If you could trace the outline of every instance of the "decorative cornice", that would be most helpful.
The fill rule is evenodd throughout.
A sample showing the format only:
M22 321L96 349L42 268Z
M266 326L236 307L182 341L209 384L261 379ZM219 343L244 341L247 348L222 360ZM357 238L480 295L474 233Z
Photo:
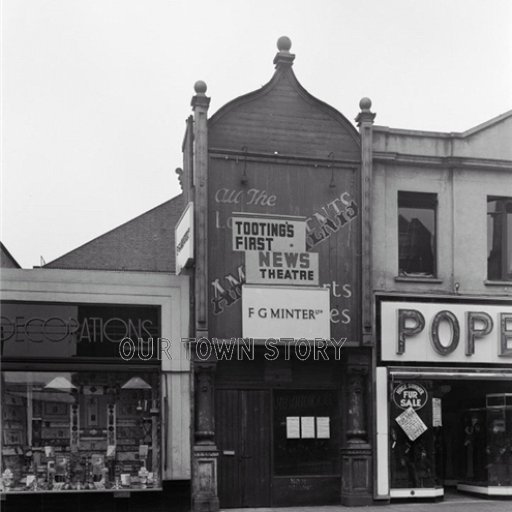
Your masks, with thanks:
M449 156L445 157L410 154L405 154L394 152L374 151L372 160L376 163L386 163L384 164L394 163L398 165L415 165L423 167L472 169L479 170L490 170L507 171L512 172L512 161L508 160L481 159L477 158Z

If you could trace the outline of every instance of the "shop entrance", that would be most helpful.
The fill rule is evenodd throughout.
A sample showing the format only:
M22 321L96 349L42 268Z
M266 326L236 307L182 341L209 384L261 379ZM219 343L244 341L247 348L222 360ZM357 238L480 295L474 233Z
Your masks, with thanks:
M451 378L431 380L417 378L404 380L390 379L389 436L390 474L390 493L392 497L439 497L448 492L461 491L481 495L512 496L512 381L470 379L464 380ZM415 414L413 427L400 425L399 416L412 407Z
M233 508L242 507L262 507L270 505L270 424L269 418L270 410L270 390L244 390L218 389L216 393L216 412L215 417L217 446L220 452L218 483L218 490L221 507Z

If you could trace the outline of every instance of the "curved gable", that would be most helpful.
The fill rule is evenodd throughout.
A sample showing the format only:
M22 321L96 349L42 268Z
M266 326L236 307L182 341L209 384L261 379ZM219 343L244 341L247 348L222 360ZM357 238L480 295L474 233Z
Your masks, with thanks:
M299 83L290 66L278 65L275 73L271 80L260 89L235 99L224 106L209 119L209 148L238 151L245 147L248 153L278 154L282 155L326 159L330 156L335 160L360 160L360 149L359 134L352 124L338 111L309 94Z

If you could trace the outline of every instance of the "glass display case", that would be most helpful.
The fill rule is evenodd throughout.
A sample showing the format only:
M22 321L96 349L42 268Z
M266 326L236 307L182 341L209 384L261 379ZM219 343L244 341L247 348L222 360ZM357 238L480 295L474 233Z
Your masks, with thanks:
M464 465L466 469L461 482L458 487L463 490L498 495L503 494L509 495L512 488L512 393L494 393L486 395L486 407L478 409L469 409L463 412L464 430ZM491 493L490 488L495 488Z
M142 370L138 373L90 371L33 372L9 371L2 372L2 388L1 491L6 492L95 491L114 489L126 489L130 490L160 488L160 404L158 372Z
M489 394L486 396L487 430L487 445L488 461L487 477L490 486L512 486L512 394L503 393L501 394Z

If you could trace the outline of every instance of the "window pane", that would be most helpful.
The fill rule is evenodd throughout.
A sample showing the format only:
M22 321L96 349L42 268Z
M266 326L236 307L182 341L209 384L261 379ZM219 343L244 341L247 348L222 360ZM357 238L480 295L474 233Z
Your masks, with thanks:
M435 240L436 218L436 194L405 192L398 192L398 202L399 252L399 273L403 275L414 274L414 275L435 275Z
M99 490L121 488L141 489L160 485L159 428L160 428L158 372L123 373L119 372L2 372L2 478L11 491L28 491Z
M508 280L512 279L512 198L496 197L490 196L487 200L487 237L488 259L488 279L495 280Z
M335 474L339 473L338 462L338 448L337 427L338 423L337 406L337 393L333 391L312 391L300 390L294 391L274 391L274 474L279 475L316 475Z

